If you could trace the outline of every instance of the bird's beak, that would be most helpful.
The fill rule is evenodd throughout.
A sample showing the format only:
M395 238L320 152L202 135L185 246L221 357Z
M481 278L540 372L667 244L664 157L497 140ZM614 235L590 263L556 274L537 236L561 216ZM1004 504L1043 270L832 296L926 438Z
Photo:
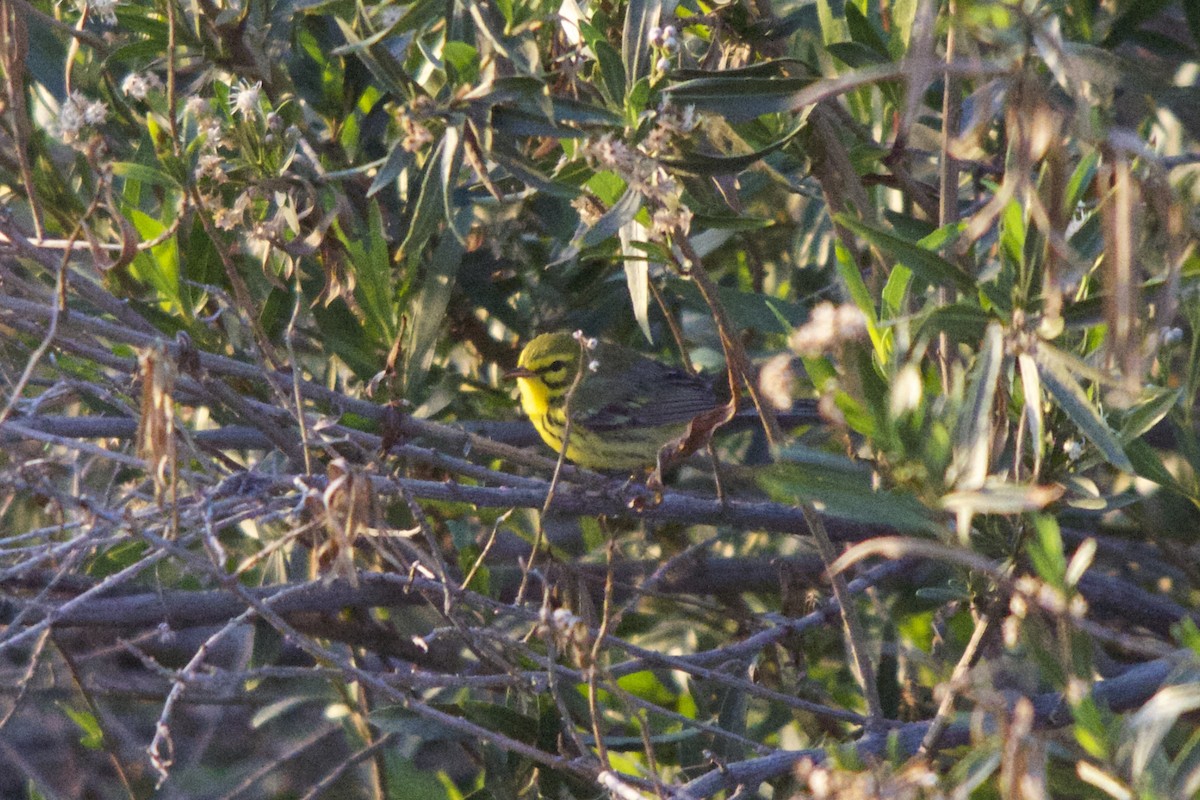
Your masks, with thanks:
M503 376L506 380L510 380L520 378L532 378L537 374L528 368L520 366L505 372Z

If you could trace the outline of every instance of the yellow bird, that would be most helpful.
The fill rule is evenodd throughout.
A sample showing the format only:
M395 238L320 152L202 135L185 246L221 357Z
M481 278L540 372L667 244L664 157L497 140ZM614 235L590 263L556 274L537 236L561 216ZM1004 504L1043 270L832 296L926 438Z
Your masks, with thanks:
M542 334L529 342L520 354L517 367L505 375L517 380L522 406L542 439L557 453L562 451L568 408L568 394L578 378L578 382L569 402L571 422L566 458L583 467L608 470L632 470L654 465L661 446L683 434L692 420L723 405L710 381L654 360L628 348L608 343L597 343L591 349L570 333Z

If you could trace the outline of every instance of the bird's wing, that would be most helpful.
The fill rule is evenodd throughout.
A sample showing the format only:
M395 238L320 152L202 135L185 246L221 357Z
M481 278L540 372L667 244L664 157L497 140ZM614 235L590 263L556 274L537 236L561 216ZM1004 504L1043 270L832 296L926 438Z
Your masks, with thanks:
M589 391L589 383L585 378L572 402L572 416L589 429L599 431L633 427L653 427L687 422L718 404L710 383L703 379L644 358L639 357L616 372L613 378L603 382L595 382Z

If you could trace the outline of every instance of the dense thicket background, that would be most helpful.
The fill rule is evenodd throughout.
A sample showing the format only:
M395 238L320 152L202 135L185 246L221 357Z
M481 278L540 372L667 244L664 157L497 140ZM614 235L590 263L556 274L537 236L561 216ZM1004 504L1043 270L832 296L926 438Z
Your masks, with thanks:
M1156 0L596 0L418 0L407 4L249 0L0 0L0 768L2 797L620 797L1188 797L1200 792L1197 385L1200 381L1200 263L1195 255L1200 3ZM544 330L581 330L735 382L758 414L716 437L721 483L702 454L656 495L640 477L561 470L523 422L504 374L527 339ZM815 397L819 422L787 406Z

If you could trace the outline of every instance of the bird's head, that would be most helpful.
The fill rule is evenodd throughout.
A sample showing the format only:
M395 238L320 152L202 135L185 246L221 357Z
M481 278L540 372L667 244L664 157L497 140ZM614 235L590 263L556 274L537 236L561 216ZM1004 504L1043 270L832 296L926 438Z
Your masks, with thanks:
M578 373L581 355L581 345L572 335L564 333L551 333L538 336L529 342L520 354L517 367L507 372L504 377L517 380L526 409L543 407L566 392Z

